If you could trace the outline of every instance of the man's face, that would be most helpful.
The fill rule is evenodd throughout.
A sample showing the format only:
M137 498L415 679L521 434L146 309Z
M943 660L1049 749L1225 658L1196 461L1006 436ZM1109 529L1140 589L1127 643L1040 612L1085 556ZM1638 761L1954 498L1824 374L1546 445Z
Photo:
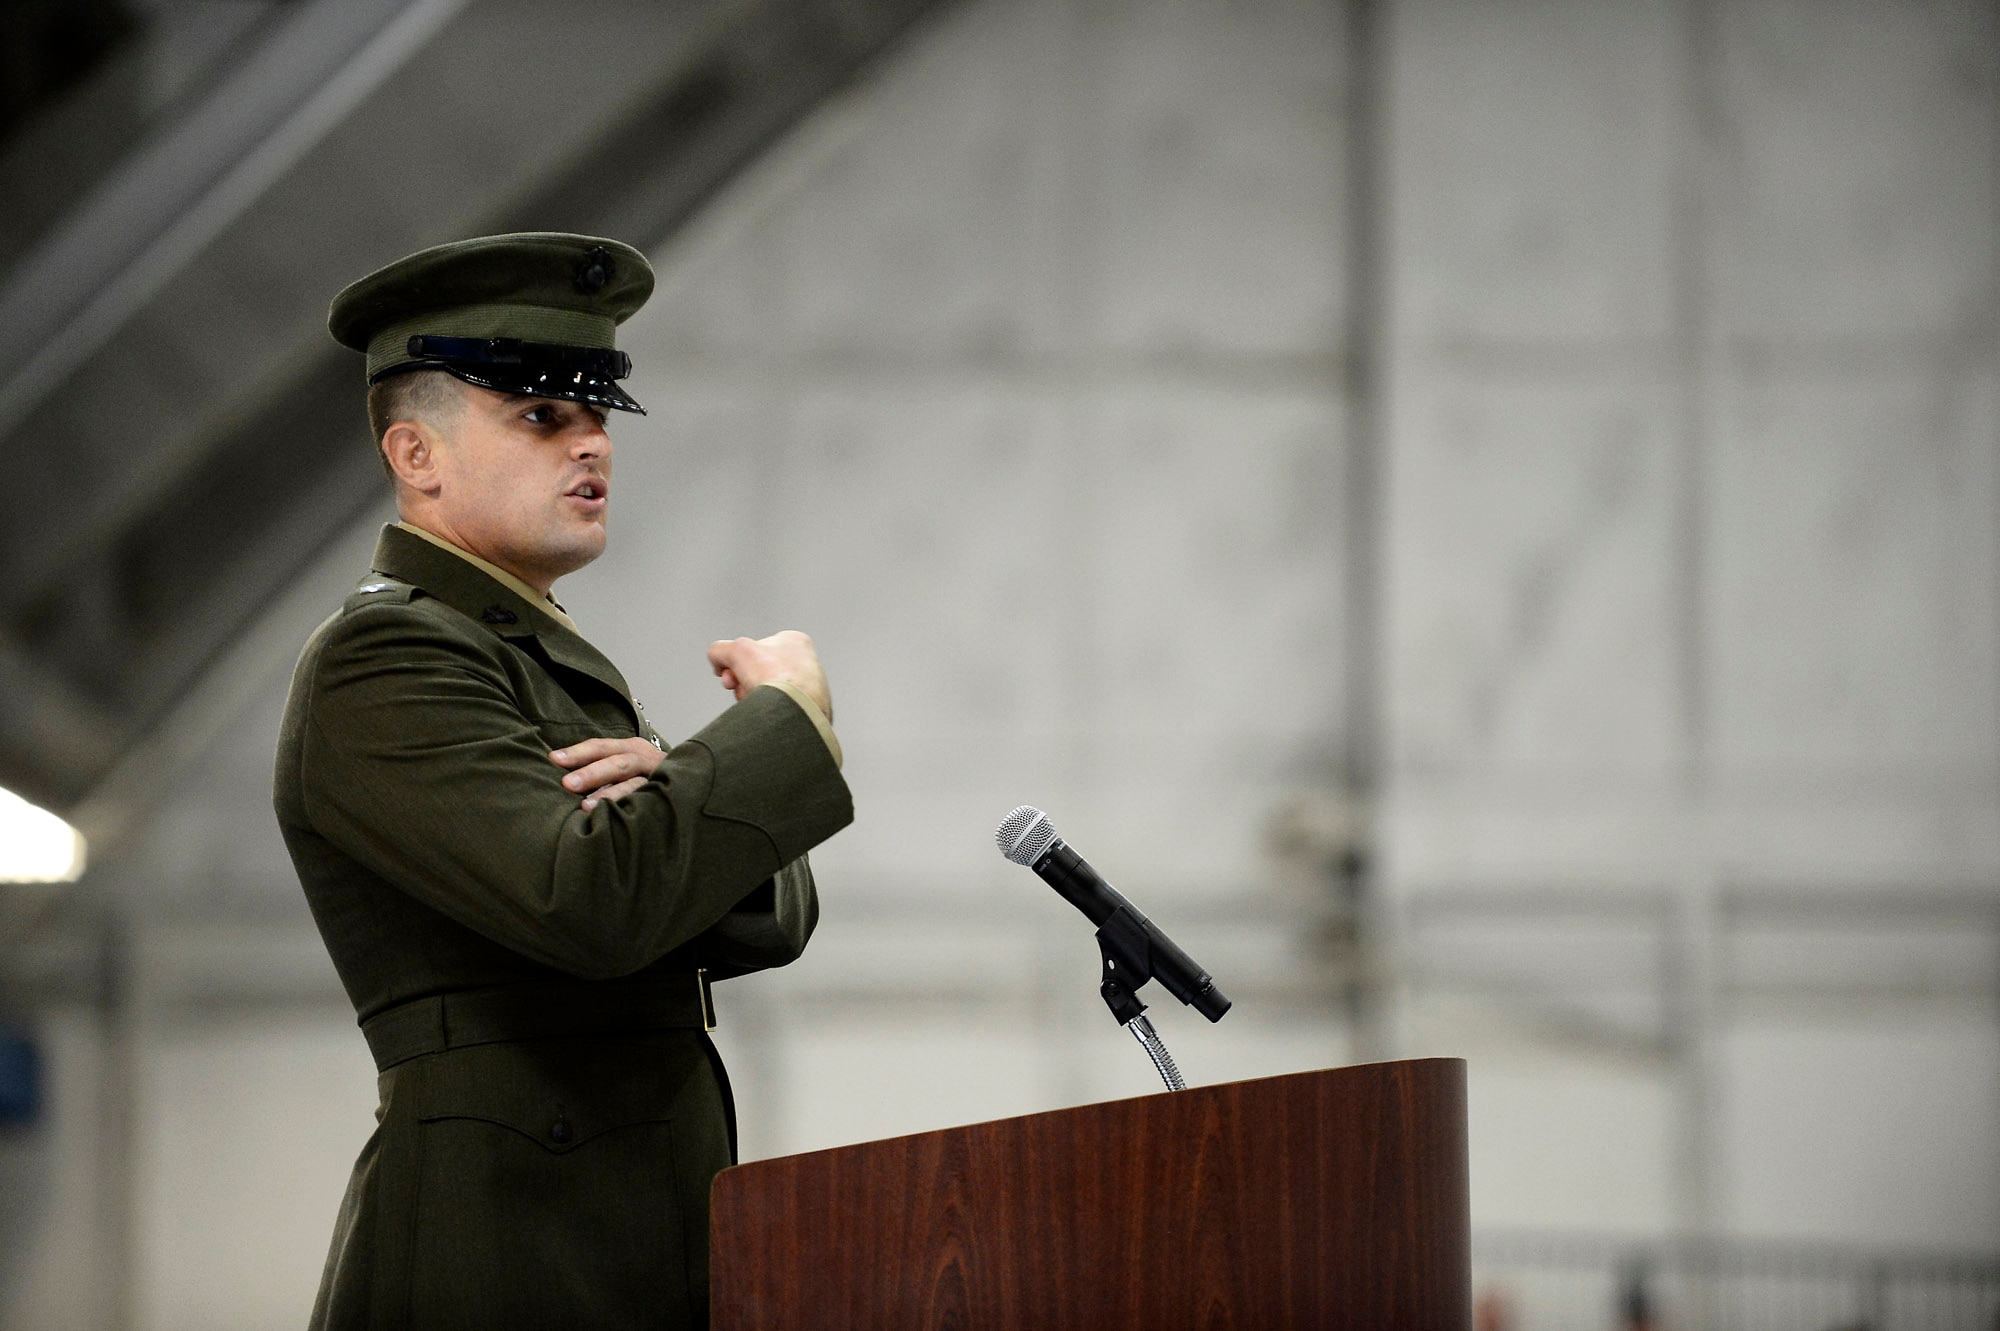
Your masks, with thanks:
M460 383L464 407L439 428L437 514L457 543L532 584L544 587L596 559L605 549L612 448L601 409L568 400L512 395Z

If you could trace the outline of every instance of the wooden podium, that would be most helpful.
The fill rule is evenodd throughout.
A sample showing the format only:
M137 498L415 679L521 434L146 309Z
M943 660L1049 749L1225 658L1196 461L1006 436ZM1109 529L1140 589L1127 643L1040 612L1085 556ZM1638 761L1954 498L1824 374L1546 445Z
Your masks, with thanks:
M1431 1328L1468 1331L1470 1315L1465 1063L1434 1058L1325 1070L1110 1102L748 1164L724 1171L714 1182L711 1240L712 1325L718 1331L784 1328L1112 1329Z

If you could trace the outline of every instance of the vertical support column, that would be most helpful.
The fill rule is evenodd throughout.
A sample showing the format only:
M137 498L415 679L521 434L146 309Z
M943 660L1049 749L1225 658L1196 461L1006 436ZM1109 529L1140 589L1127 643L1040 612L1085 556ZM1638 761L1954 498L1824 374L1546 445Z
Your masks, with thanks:
M1045 123L1041 136L1052 159L1041 164L1038 186L1044 193L1036 267L1059 274L1051 313L1058 357L1075 365L1087 362L1093 350L1092 309L1100 294L1103 256L1092 225L1093 177L1104 156L1097 122L1097 64L1103 60L1103 39L1093 31L1087 6L1076 0L1056 0L1034 10ZM1061 784L1049 800L1086 798L1104 780L1104 756L1098 738L1105 647L1091 627L1097 622L1096 607L1104 593L1097 574L1092 507L1101 491L1103 464L1093 443L1093 414L1101 409L1092 375L1064 373L1055 383L1065 453L1072 469L1051 498L1060 506L1065 575L1050 592L1051 621L1076 630L1064 645L1072 663L1061 691Z
M1386 224L1386 135L1387 21L1385 0L1345 0L1345 318L1341 346L1347 461L1344 494L1344 751L1340 778L1357 828L1352 849L1334 868L1341 907L1355 923L1354 949L1345 997L1356 1059L1373 1062L1395 1054L1393 921L1382 891L1379 823L1384 764L1381 635L1384 504L1382 467L1388 307Z
M1682 0L1680 58L1682 110L1675 161L1670 224L1673 433L1676 446L1676 520L1673 596L1676 688L1680 727L1682 793L1696 834L1706 793L1709 692L1705 657L1706 595L1708 409L1712 386L1713 324L1709 262L1710 230L1707 145L1719 137L1710 68L1716 56L1712 17L1706 0ZM1686 841L1705 859L1706 837Z
M1715 1235L1715 1039L1719 934L1718 879L1708 823L1710 703L1706 653L1709 443L1715 331L1710 260L1712 226L1709 145L1719 141L1715 16L1709 0L1682 0L1677 10L1680 102L1670 224L1673 423L1677 474L1673 599L1676 688L1680 726L1681 863L1678 867L1671 938L1670 1043L1676 1062L1676 1121L1673 1148L1676 1224L1686 1242L1699 1246ZM1708 1286L1699 1276L1690 1282L1690 1323L1699 1328L1712 1320Z
M95 1171L96 1229L101 1257L99 1288L101 1324L114 1331L125 1331L137 1325L138 1237L136 1170L139 1023L136 977L130 923L119 904L106 905L100 927L100 981L97 1006L102 1041L101 1078L97 1121L99 1138Z
M1042 312L1054 332L1056 359L1072 366L1086 363L1092 346L1090 311L1100 289L1101 246L1092 242L1092 172L1104 155L1094 115L1103 38L1094 32L1081 0L1052 0L1030 7L1039 123L1036 132L1034 268L1060 276L1037 294L1049 302ZM1088 373L1060 373L1050 384L1067 471L1049 499L1058 505L1063 576L1047 591L1051 620L1071 633L1065 649L1076 656L1058 692L1060 760L1051 766L1059 776L1048 805L1087 800L1103 779L1102 746L1097 742L1103 653L1094 606L1102 593L1095 576L1093 507L1102 479L1091 432L1097 383ZM1092 1098L1077 1059L1113 1055L1087 987L1091 953L1063 950L1074 940L1049 932L1045 913L1036 917L1035 1028L1050 1065L1051 1080L1071 1104ZM1055 955L1074 960L1072 965L1048 964ZM1076 1055L1080 1047L1103 1054Z
M1987 199L1987 233L1991 242L1995 272L2000 272L2000 173L1997 173ZM1990 65L2000 66L2000 5L1987 5L1985 40ZM1990 916L1996 963L1993 1015L1996 1036L2000 1036L2000 916ZM2000 93L1989 84L1989 142L2000 147ZM1988 313L1989 327L2000 326L2000 289L1989 289ZM1991 1184L1996 1196L2000 1196L2000 1168L1996 1168ZM1995 515L2000 515L2000 487L1993 494ZM2000 361L2000 346L1988 354ZM1989 442L2000 452L2000 437ZM2000 542L1996 542L1995 554L2000 556ZM2000 481L2000 468L1995 468L1996 481ZM1992 682L2000 689L2000 677Z
M1720 989L1720 901L1714 879L1692 873L1678 887L1669 923L1669 1046L1677 1064L1676 1117L1672 1146L1673 1208L1685 1251L1706 1252L1716 1232L1715 1163L1715 1063L1716 997ZM1713 1268L1689 1271L1685 1318L1689 1326L1702 1329L1713 1324Z

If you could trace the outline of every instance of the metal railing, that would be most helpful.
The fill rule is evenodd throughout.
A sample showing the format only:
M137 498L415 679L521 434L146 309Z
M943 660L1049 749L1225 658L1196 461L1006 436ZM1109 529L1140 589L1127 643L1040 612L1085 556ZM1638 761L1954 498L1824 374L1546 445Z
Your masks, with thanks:
M1996 1331L2000 1326L2000 1254L1888 1251L1737 1239L1639 1239L1488 1231L1473 1237L1473 1279L1476 1331L1936 1331Z

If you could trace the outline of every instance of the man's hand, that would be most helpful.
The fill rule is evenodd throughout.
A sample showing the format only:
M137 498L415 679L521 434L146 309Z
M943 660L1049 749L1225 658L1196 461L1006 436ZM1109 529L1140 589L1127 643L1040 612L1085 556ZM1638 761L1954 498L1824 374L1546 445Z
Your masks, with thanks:
M830 723L833 715L828 684L809 635L789 630L756 641L745 637L712 643L707 652L711 666L725 688L739 700L761 684L781 682L791 684L812 699Z
M582 796L581 808L591 810L601 801L620 799L643 785L664 758L663 752L644 738L591 738L550 754L552 761L561 767L572 769L561 780L567 789Z

